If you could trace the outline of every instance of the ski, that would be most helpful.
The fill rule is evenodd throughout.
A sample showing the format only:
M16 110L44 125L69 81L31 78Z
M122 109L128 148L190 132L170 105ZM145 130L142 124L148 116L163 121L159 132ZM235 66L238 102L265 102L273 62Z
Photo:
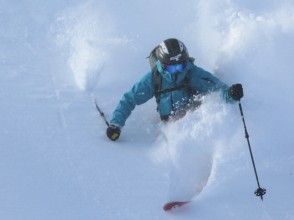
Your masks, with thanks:
M166 203L163 207L164 211L169 211L173 209L173 208L180 207L190 202L191 201L174 201Z

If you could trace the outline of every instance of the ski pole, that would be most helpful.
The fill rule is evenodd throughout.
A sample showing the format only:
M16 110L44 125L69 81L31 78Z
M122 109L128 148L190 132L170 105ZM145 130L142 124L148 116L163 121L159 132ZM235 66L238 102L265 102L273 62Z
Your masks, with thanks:
M255 164L253 155L249 138L249 135L247 129L243 112L242 106L240 100L239 101L239 107L243 123L245 132L245 137L247 140L248 145L251 158L251 159L253 166L257 183L258 187L254 193L256 194L254 195L261 197L261 200L263 200L263 195L267 194L266 193L266 189L265 188L261 188L260 185L258 176Z
M109 127L109 123L105 116L104 112L100 109L97 103L96 99L94 99L95 105L97 110L104 121L106 123L107 127Z

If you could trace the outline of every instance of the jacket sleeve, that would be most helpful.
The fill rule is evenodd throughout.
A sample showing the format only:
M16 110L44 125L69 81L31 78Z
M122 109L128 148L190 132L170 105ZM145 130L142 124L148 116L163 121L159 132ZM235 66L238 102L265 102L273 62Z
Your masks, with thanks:
M152 78L152 73L150 72L144 76L141 80L132 87L132 89L124 94L114 112L111 120L110 123L120 127L124 126L127 119L130 115L135 106L138 105L142 104L146 102L154 96L154 88Z
M229 86L227 85L209 72L203 69L196 66L195 65L192 71L191 82L191 83L194 88L201 93L205 94L206 93L220 91L223 99L227 102L232 103L236 102L229 95Z

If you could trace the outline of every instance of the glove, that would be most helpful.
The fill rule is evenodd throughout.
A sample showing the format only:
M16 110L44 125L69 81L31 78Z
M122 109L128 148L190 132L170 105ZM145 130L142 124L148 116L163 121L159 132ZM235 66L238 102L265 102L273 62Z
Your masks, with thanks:
M229 92L229 96L233 98L233 99L238 101L239 100L243 97L244 93L243 95L243 89L241 84L233 84L229 89L228 94Z
M118 126L111 124L107 129L106 133L108 138L113 141L115 141L119 138L121 130Z

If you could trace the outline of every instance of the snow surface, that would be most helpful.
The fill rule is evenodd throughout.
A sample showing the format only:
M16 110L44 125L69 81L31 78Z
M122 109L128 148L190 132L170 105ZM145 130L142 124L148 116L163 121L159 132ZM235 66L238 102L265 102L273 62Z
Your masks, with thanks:
M0 125L0 219L194 219L260 219L294 220L294 202L292 189L294 181L293 125L294 102L292 88L294 80L293 68L294 48L294 1L254 0L188 0L180 2L175 0L107 1L76 1L58 0L44 1L30 0L14 1L0 0L0 73ZM98 116L92 101L95 96L109 118L122 94L149 70L146 58L152 48L162 40L171 37L176 37L185 42L191 55L196 58L196 63L229 84L242 82L246 94L242 101L261 183L268 191L263 202L253 195L256 184L237 104L227 105L221 102L216 95L206 97L201 108L175 123L164 125L159 121L154 100L136 108L124 127L120 140L114 143L109 141L105 135L106 126ZM171 198L188 197L198 192L189 205L166 214L162 209L163 204ZM207 184L201 193L201 182Z

